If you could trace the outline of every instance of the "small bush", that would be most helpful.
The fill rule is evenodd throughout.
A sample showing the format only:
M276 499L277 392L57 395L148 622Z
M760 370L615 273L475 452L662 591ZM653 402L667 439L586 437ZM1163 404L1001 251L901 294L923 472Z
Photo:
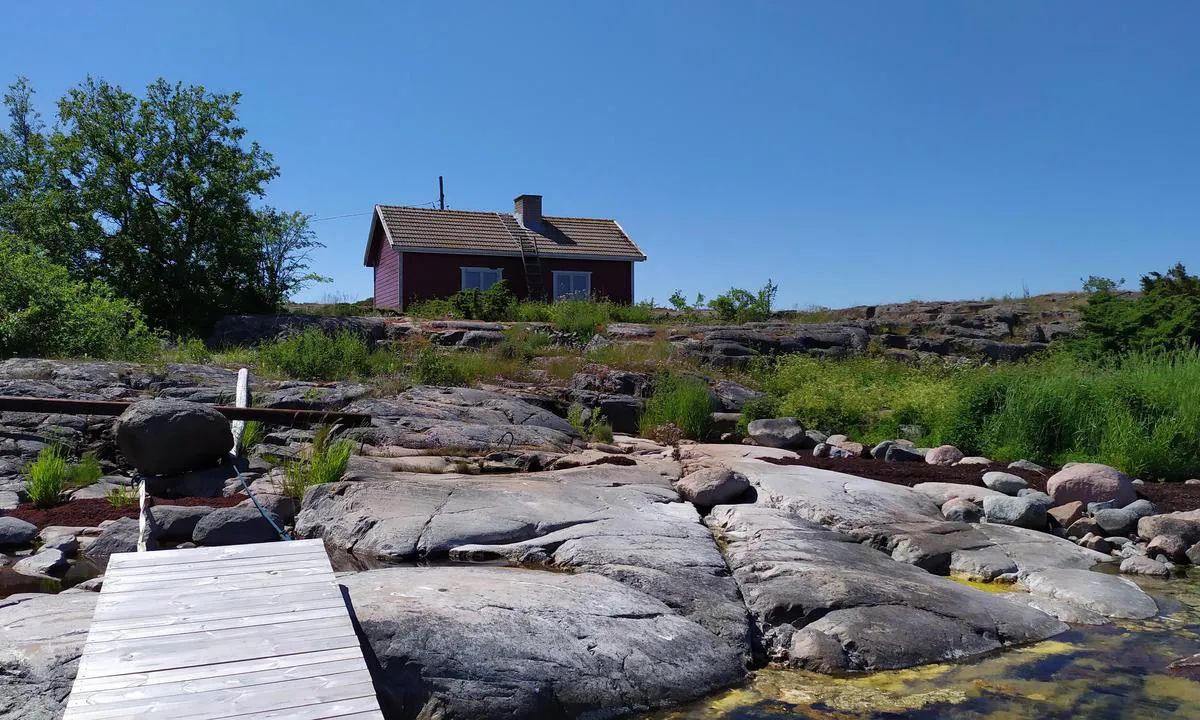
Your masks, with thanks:
M259 354L263 368L270 372L292 378L308 380L335 380L375 375L375 367L365 339L347 329L330 335L316 328L309 328L301 333L270 343L262 347Z
M66 484L75 487L80 487L93 484L104 474L98 460L93 454L85 454L78 463L68 466Z
M644 434L669 423L676 425L685 438L701 440L707 436L712 424L712 396L708 385L702 380L665 375L658 380L640 421L640 426Z
M195 364L205 364L210 362L213 358L212 354L205 345L202 340L195 338L180 339L177 344L176 352L179 362Z
M769 279L766 285L756 293L739 288L732 288L726 293L718 296L709 301L709 307L717 313L719 319L726 322L751 322L769 320L772 314L772 307L778 287Z
M557 329L564 332L574 333L584 339L588 339L597 332L601 331L610 318L609 305L590 300L562 300L551 304L552 322Z
M418 351L410 369L409 374L414 383L424 385L449 386L459 386L465 384L465 379L460 369L447 356L440 353L431 346L425 346Z
M597 408L590 410L580 403L576 402L569 406L566 419L580 434L583 438L591 441L609 443L613 442L613 430L603 413Z
M28 468L27 492L32 503L39 508L48 508L58 505L70 470L63 451L59 446L46 446L39 454L38 459Z
M458 292L448 300L458 317L465 319L491 321L505 320L510 318L517 301L506 280L500 280L486 290L469 289Z
M746 400L743 404L737 428L738 432L743 435L747 434L749 423L760 419L769 419L779 417L779 403L777 399L769 395L764 395Z
M507 360L528 360L537 355L539 351L551 344L551 338L544 333L537 333L521 327L513 327L505 331L503 341L495 347L495 352L498 357Z
M446 299L437 298L408 304L405 309L405 313L413 318L424 319L446 319L458 317L454 306Z
M344 475L354 444L348 440L331 441L329 438L331 430L330 426L322 426L316 432L311 446L306 455L299 460L286 463L283 493L301 502L305 493L311 487L336 481Z
M158 338L147 326L143 315L133 304L116 296L109 286L101 282L88 283L72 279L67 268L50 262L38 251L29 249L13 237L0 233L0 328L0 357L19 355L34 357L88 357L106 359L144 359L155 355L159 348Z

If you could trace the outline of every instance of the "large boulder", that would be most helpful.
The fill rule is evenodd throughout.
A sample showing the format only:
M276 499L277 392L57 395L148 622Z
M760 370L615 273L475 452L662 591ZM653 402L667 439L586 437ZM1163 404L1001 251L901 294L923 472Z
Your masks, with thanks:
M592 573L568 574L519 569L485 568L391 568L341 577L363 636L380 669L375 681L385 714L390 717L468 718L505 720L580 717L610 717L679 704L740 682L745 674L741 656L701 626L678 615L664 603L620 583Z
M988 522L1023 527L1036 530L1044 530L1047 525L1047 513L1045 508L1039 503L1027 497L990 496L983 499L983 506L984 516Z
M227 507L213 510L199 518L194 527L191 540L200 545L233 545L275 541L280 539L279 535L272 524L279 525L278 517L270 516L270 522L256 507Z
M159 535L162 539L178 541L191 541L196 526L202 518L213 512L213 508L205 506L186 506L156 505L149 509L149 513L159 529Z
M115 434L118 446L127 461L145 475L170 475L212 466L229 452L233 445L230 423L225 417L211 407L181 400L158 399L135 402L115 422Z
M676 488L682 498L702 507L710 507L720 504L734 503L751 488L748 480L740 474L724 468L711 467L701 469L686 476L677 483Z
M38 534L37 526L21 519L8 516L0 516L0 546L21 546L29 544Z
M78 662L91 623L97 597L97 593L82 592L55 595L43 594L16 595L0 600L0 686L0 720L57 720L62 717L64 706L78 668Z
M747 427L748 434L756 443L763 446L790 449L799 449L811 446L811 442L801 424L793 418L785 417L784 418L762 419L751 421Z
M1078 463L1065 468L1051 476L1047 483L1047 493L1053 498L1056 506L1077 500L1085 505L1094 502L1113 501L1118 508L1133 503L1137 498L1135 488L1130 477L1114 468L1096 463Z
M1187 542L1192 543L1200 542L1200 509L1188 511L1178 512L1142 517L1137 520L1137 533L1139 537L1149 540L1159 535L1177 535Z

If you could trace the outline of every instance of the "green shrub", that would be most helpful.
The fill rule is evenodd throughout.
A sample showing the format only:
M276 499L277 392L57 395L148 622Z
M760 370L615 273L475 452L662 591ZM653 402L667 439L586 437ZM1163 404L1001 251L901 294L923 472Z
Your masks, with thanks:
M997 459L1025 458L1056 464L1072 461L1093 461L1112 465L1132 474L1161 478L1186 478L1200 473L1200 350L1181 353L1130 356L1120 362L1101 365L1079 361L1060 353L1027 365L979 370L962 383L961 391L940 432L943 440Z
M865 442L896 438L901 424L918 421L927 426L938 421L953 401L956 393L955 370L942 365L914 366L883 358L861 357L838 359L824 359L792 354L781 358L759 378L762 388L775 402L771 409L776 415L795 417L804 427L845 433ZM764 407L772 400L760 400Z
M778 287L769 279L766 285L756 293L739 288L731 288L728 292L718 296L709 301L709 306L717 315L720 320L727 322L743 322L764 321L770 319L774 300Z
M301 502L305 493L311 487L336 481L344 475L354 444L348 440L333 441L329 439L331 428L323 425L317 431L308 451L301 459L285 463L285 475L283 483L283 493Z
M265 345L258 352L264 370L292 378L310 380L335 380L368 376L376 373L366 341L362 337L348 330L328 334L316 328L310 328L302 332Z
M507 360L528 360L537 355L539 351L551 344L551 339L546 333L533 332L523 327L512 327L505 331L503 340L494 349L495 354L500 358Z
M1188 275L1183 264L1177 264L1165 274L1154 272L1141 278L1141 293L1136 298L1115 294L1116 282L1093 277L1084 286L1092 290L1087 303L1081 311L1085 336L1075 347L1081 354L1099 356L1130 352L1155 352L1200 347L1200 277Z
M418 351L410 369L409 374L414 383L422 385L449 386L465 385L465 379L459 367L446 355L439 352L431 346L425 346Z
M551 312L551 321L557 330L573 333L584 339L589 338L596 333L603 330L610 317L610 306L591 300L570 299L557 301L550 306Z
M66 483L71 486L80 487L93 484L104 474L98 460L93 454L85 454L78 463L72 464L67 468L67 474Z
M685 438L700 440L705 439L712 424L713 399L707 383L698 379L664 375L657 380L652 394L647 401L646 408L640 420L640 424L643 434L648 434L661 426L672 423L679 428Z
M27 493L31 501L37 508L48 508L59 504L69 471L64 451L58 445L43 448L35 462L28 467Z
M454 307L449 300L438 298L412 303L406 306L405 313L412 317L422 319L443 319L458 318Z
M176 354L180 362L195 364L206 364L213 360L213 356L202 340L195 338L188 338L177 341Z
M457 317L474 320L495 321L510 319L517 301L505 280L500 280L486 290L469 289L458 292L450 298L449 302Z
M737 428L739 433L746 435L749 423L760 419L769 419L779 417L779 403L777 399L765 394L758 397L751 398L743 403L742 409Z
M86 283L72 279L67 269L51 262L38 252L24 248L15 238L0 234L0 327L0 357L18 355L41 357L87 357L107 359L144 359L158 352L159 341L147 326L141 312L128 301L116 297L110 287L101 282Z
M603 413L597 408L589 412L585 406L577 402L569 406L566 419L580 434L584 439L596 442L612 443L613 439L613 431L611 425Z

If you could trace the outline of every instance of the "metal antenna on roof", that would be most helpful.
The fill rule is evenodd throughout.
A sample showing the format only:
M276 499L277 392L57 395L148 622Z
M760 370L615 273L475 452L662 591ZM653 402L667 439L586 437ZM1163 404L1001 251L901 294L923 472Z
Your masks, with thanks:
M445 200L444 193L443 176L439 176L439 206L441 210L445 210Z

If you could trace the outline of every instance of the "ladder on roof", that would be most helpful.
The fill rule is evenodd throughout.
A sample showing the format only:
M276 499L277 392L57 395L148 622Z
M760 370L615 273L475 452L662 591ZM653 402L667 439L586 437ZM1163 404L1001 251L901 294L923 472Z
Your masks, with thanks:
M536 243L525 229L518 224L514 218L497 213L504 227L517 246L520 251L526 283L527 299L534 301L544 301L547 297L541 260Z

